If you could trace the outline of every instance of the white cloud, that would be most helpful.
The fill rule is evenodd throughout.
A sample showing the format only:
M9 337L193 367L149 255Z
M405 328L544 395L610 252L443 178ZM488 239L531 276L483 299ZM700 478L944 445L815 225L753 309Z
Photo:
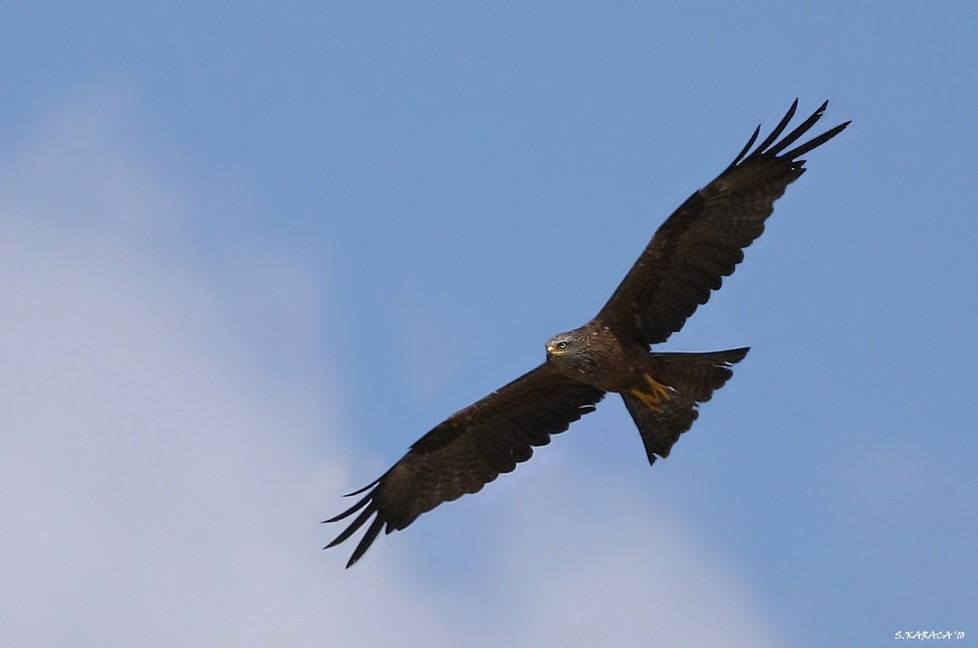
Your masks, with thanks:
M268 348L292 350L317 334L309 319L321 292L312 272L284 253L271 252L231 274L256 280L252 301L286 321L263 338L239 325L229 305L241 296L241 287L185 254L191 230L181 185L132 152L113 124L137 139L145 136L127 119L125 95L113 89L68 102L0 164L6 179L0 183L0 499L0 621L6 645L43 646L403 646L520 645L766 645L772 635L733 576L659 513L645 518L633 503L615 501L601 477L588 475L588 485L564 483L599 510L557 562L550 548L575 511L537 485L521 496L549 504L538 540L524 536L528 507L517 501L501 520L496 601L479 592L459 591L451 606L396 560L404 552L383 551L406 534L389 537L352 571L341 570L346 553L318 551L327 535L315 522L346 484L343 453L316 448L346 448L343 418L324 395L330 392L323 370L268 373L261 358ZM471 603L473 611L460 620L452 612ZM494 620L479 613L482 607L504 617Z
M623 497L623 490L639 487L635 480L597 473L572 461L555 481L550 475L546 485L536 480L518 504L519 527L536 530L533 543L517 537L509 537L511 562L506 571L527 575L519 588L521 608L526 612L530 636L524 645L601 646L663 645L668 646L764 646L781 644L753 605L749 594L734 574L701 543L673 522L666 511L652 502L653 498ZM546 571L533 567L547 565Z

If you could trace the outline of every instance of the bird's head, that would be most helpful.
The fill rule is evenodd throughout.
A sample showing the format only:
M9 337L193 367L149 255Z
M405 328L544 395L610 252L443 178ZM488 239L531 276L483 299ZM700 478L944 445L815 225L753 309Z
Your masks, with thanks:
M548 360L565 357L573 357L579 354L583 348L584 342L584 336L578 331L570 331L572 332L562 333L557 335L548 340L546 347Z

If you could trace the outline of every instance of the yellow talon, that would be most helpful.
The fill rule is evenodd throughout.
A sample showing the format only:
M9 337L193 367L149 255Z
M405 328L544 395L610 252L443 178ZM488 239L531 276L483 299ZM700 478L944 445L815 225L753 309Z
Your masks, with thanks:
M651 409L658 414L664 412L661 402L670 398L669 388L653 379L650 375L645 374L645 378L649 386L650 393L646 393L636 389L631 390L631 393L638 397Z
M650 375L646 374L645 377L653 394L657 399L666 400L670 399L670 394L669 387L654 380Z

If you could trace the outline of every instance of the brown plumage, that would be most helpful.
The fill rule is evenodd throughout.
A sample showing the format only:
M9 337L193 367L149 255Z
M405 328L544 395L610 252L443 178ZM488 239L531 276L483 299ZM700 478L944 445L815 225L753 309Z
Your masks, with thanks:
M796 111L797 100L773 132L751 152L760 127L731 165L715 180L684 202L663 224L597 317L582 328L550 338L546 363L450 417L416 442L407 454L381 477L352 495L366 493L355 505L326 522L335 522L360 513L327 548L342 543L373 518L346 566L354 565L380 533L403 529L421 514L480 488L532 456L532 447L546 445L552 435L565 431L572 422L593 411L606 392L620 393L642 437L650 463L668 456L673 445L698 416L698 405L707 401L732 375L731 366L744 358L747 348L711 353L652 353L650 345L665 342L732 272L743 257L743 250L760 235L777 199L805 170L799 157L840 133L848 121L783 154L820 119L828 102L781 140L776 142Z

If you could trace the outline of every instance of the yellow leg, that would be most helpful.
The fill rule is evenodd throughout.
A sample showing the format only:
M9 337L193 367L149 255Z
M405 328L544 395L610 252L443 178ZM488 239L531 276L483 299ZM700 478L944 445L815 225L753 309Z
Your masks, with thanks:
M645 378L649 386L649 394L636 389L631 390L631 393L638 397L651 409L657 413L663 413L663 408L661 402L670 398L669 388L653 379L650 375L645 374Z

